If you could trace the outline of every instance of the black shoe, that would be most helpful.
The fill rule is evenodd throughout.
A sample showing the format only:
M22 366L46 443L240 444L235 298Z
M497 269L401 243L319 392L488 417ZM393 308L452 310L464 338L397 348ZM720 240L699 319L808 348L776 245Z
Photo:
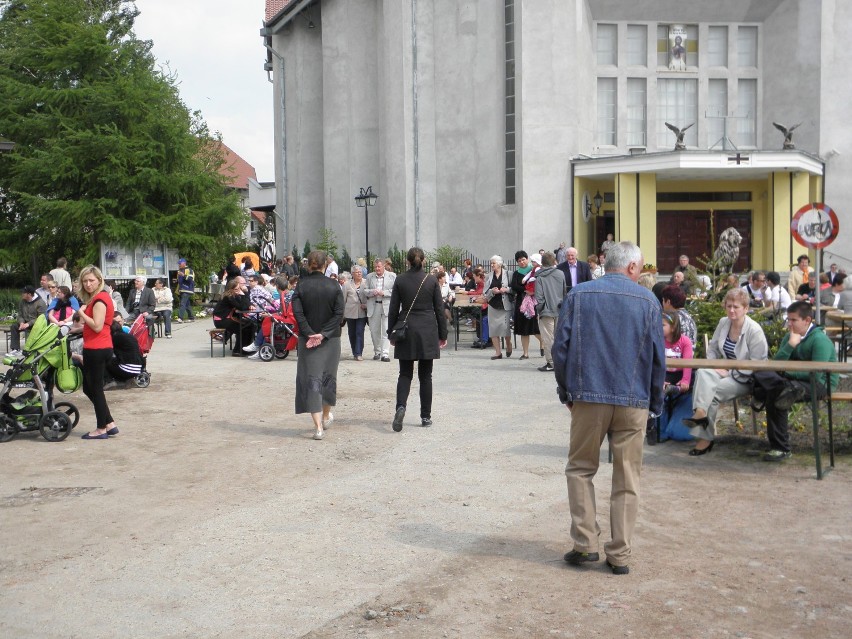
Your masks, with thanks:
M384 362L390 362L390 358L387 356L383 356L382 358L381 356L381 361Z
M433 423L431 419L429 418L421 418L421 426L424 427L428 427L432 425Z
M611 570L614 575L624 575L629 574L629 567L625 565L626 566L618 566L611 564L607 559L606 564Z
M709 417L703 417L701 418L683 418L682 421L683 424L689 427L703 427L705 428L709 426Z
M709 445L703 449L693 448L689 453L690 456L699 456L704 455L712 451L712 449L715 443L715 440L711 441Z
M542 372L550 372L554 371L554 368L552 364L548 363L546 363L546 364L540 367L538 367L538 370Z
M572 565L578 566L584 563L595 562L599 561L599 553L596 552L592 553L584 553L573 550L563 556L564 561Z
M652 423L651 425L647 426L646 431L647 442L649 446L655 446L658 442L658 435L656 425Z
M373 359L375 361L377 361L381 359L381 354L374 354Z
M393 421L392 427L395 432L400 432L403 427L403 422L406 410L404 406L401 406L397 408Z

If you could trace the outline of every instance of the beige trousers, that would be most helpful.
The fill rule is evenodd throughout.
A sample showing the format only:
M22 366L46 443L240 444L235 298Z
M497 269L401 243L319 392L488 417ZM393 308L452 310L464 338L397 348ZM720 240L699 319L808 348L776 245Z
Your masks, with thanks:
M709 423L707 427L690 427L690 433L697 438L712 441L715 437L715 425L720 404L731 400L751 394L750 384L735 381L731 375L723 377L714 369L697 369L693 390L693 410L701 408L706 411Z
M609 563L618 566L628 565L631 553L631 540L639 505L639 484L643 455L643 448L648 410L604 404L574 402L572 410L569 455L566 471L569 505L572 519L570 533L574 544L573 549L579 552L598 552L600 531L596 516L595 488L593 480L599 466L601 445L605 437L610 433L613 456L612 483L610 501L610 518L611 540L603 546Z
M547 363L552 364L552 347L554 340L554 334L556 321L557 317L539 317L538 321L542 347L544 350L544 356Z

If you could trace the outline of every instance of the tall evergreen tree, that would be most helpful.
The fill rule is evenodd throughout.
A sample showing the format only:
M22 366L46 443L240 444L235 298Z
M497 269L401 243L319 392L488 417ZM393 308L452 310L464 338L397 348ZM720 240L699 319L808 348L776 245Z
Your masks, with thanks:
M73 257L79 262L96 260L101 242L114 242L128 247L163 242L195 260L197 268L213 256L216 262L245 225L245 214L217 171L224 159L198 112L191 113L180 100L174 78L158 69L149 42L137 39L132 29L138 10L130 0L0 0L0 136L15 143L12 153L0 153L0 195L5 195L0 220L0 244L3 260L28 260L29 253L39 254L46 263L61 254Z

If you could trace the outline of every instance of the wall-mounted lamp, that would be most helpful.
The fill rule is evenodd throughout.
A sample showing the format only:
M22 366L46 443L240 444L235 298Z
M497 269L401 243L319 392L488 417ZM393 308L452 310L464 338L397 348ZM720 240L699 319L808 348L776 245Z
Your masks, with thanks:
M591 202L587 201L587 217L591 217L593 215L599 215L603 202L603 198L598 189L595 195ZM592 202L594 205L594 212L592 209Z

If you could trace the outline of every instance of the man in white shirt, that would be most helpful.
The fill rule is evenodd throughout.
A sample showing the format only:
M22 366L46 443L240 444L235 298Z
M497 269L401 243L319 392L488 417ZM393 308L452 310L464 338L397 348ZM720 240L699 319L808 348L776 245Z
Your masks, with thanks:
M43 274L40 279L40 287L36 290L36 294L44 301L46 305L49 305L55 296L56 289L56 285L52 278L49 274Z
M459 274L456 267L452 267L447 277L447 282L453 290L458 287L463 286L464 283L461 274Z
M767 284L767 288L764 292L764 304L769 313L782 313L785 317L787 307L793 302L787 290L780 286L780 277L779 273L773 271L766 274Z
M391 272L386 271L384 263L381 259L377 259L374 266L375 270L366 277L366 285L361 289L360 295L362 302L367 306L367 314L374 350L373 360L390 361L389 354L390 343L387 334L387 327L391 294L396 275Z
M59 257L56 263L58 265L53 269L49 273L58 286L66 286L70 289L72 289L72 282L71 277L67 270L66 271L67 261L65 257Z
M338 276L339 272L338 266L334 259L334 257L332 254L328 254L326 263L325 276L328 277L332 277L332 274L335 278Z

